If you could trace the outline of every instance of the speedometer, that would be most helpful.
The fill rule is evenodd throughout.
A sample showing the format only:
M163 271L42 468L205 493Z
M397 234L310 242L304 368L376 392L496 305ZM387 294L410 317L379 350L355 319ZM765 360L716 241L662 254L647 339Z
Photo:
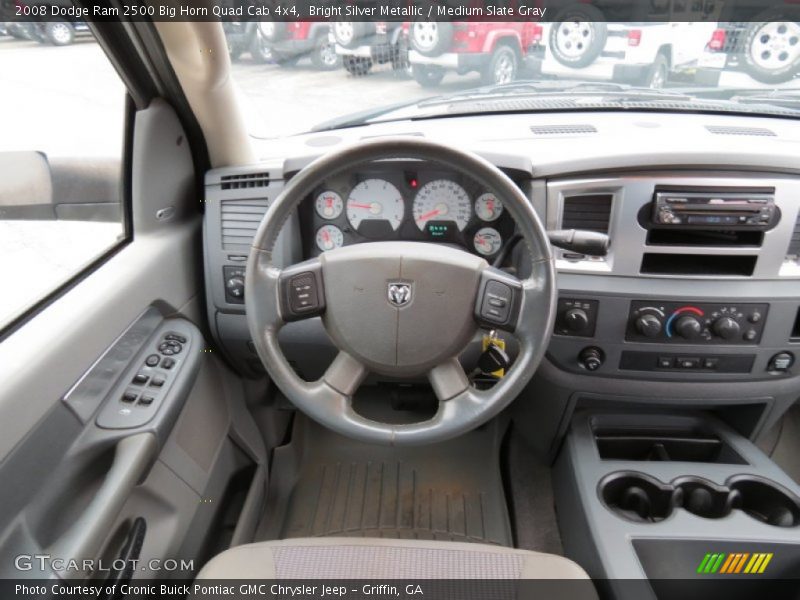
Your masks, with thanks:
M413 203L413 213L414 219L419 229L424 231L431 222L454 222L459 231L463 231L471 218L471 201L464 188L451 180L441 179L426 183L419 191Z
M352 190L346 204L347 218L354 229L359 230L363 221L387 221L392 230L397 230L402 221L405 209L403 199L397 188L389 182L381 179L367 179L357 184Z

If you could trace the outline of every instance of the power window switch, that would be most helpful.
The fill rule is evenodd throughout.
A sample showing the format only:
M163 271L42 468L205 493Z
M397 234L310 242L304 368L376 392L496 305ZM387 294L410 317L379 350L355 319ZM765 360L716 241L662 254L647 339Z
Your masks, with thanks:
M139 400L138 405L148 406L152 404L154 400L154 397L149 395L143 395Z
M142 385L146 384L149 379L149 376L145 374L140 372L135 375L132 380L132 383L136 385Z
M151 387L155 387L159 388L163 387L164 384L166 380L162 377L158 376L154 376L151 381L150 384Z
M137 397L138 396L136 392L126 391L122 396L122 402L127 403L132 403L136 401Z

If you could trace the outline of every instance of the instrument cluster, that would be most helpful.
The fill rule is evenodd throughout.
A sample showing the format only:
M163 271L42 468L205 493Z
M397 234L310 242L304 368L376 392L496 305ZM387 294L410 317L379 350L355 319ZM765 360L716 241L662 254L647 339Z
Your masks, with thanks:
M514 233L514 223L501 202L491 190L483 189L467 177L416 161L404 163L380 163L360 171L333 176L323 183L301 206L302 224L307 256L314 256L345 245L374 241L419 241L454 245L490 260L496 256Z

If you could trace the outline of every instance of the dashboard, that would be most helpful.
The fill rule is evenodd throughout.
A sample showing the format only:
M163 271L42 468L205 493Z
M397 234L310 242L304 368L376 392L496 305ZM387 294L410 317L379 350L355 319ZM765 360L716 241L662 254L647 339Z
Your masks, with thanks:
M300 207L299 215L305 257L312 257L341 246L374 241L417 241L452 245L491 260L497 257L514 233L514 223L495 194L481 187L467 177L420 161L393 161L378 163L353 172L341 173L326 180Z

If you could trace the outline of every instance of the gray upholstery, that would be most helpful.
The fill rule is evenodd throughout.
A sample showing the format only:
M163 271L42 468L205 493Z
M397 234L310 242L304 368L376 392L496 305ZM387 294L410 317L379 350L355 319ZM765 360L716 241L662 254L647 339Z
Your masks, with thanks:
M231 548L209 561L198 575L198 579L309 579L313 578L342 579L588 579L586 573L574 562L559 556L490 545L437 541L355 538L297 538L287 540L263 542Z

